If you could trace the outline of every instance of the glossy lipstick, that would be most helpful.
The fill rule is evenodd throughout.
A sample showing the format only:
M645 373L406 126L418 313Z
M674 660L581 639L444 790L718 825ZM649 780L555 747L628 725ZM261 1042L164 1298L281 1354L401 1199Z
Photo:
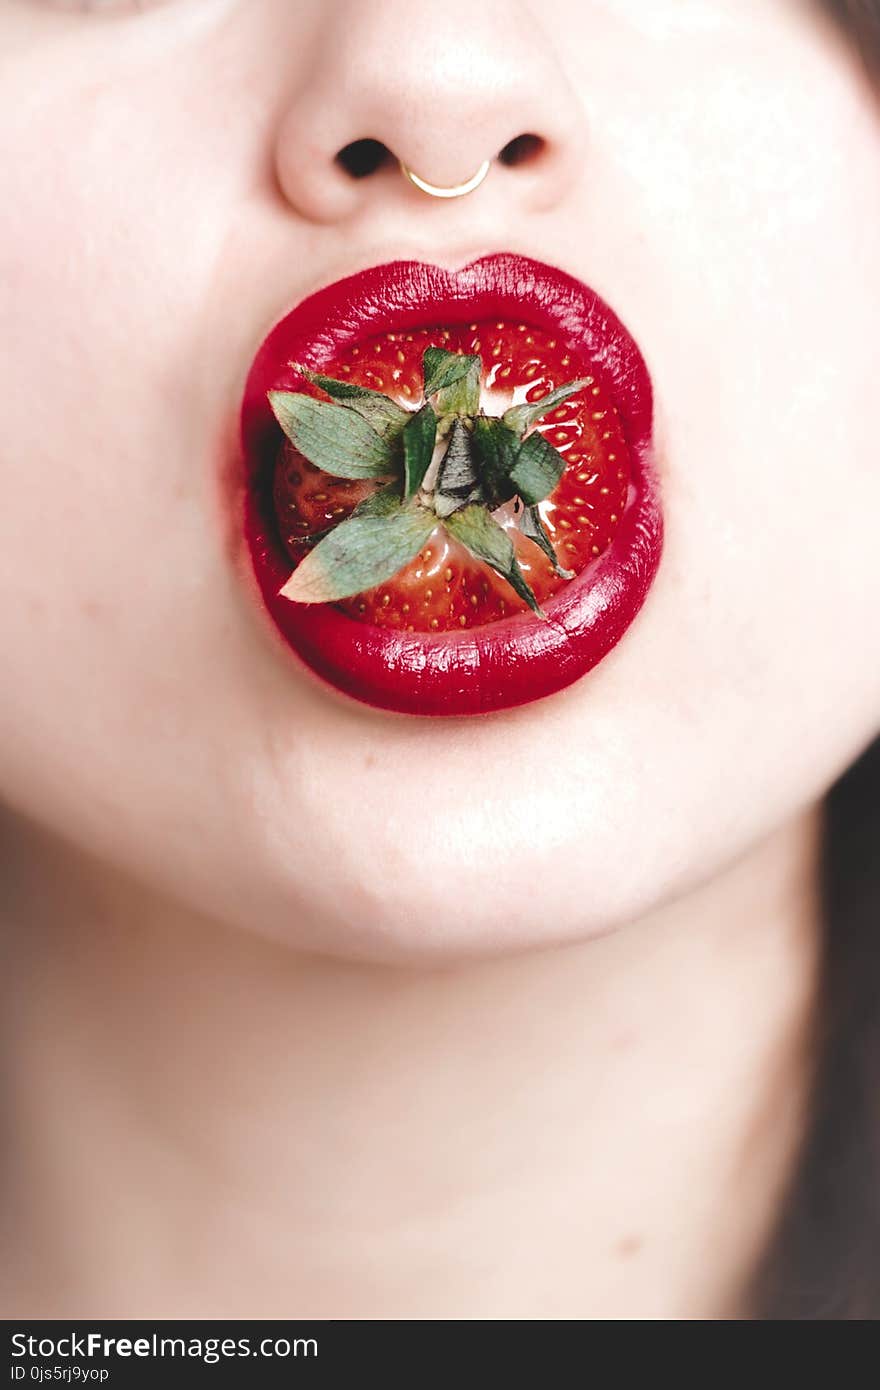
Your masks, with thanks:
M484 257L456 271L411 260L380 265L330 285L307 298L274 328L259 351L247 380L240 422L244 467L244 537L259 595L280 636L306 665L340 691L375 706L409 714L457 716L491 712L520 705L554 693L581 677L614 647L638 613L657 568L662 544L662 517L652 459L652 392L647 368L636 343L609 306L580 281L543 263L510 254ZM629 497L609 548L546 603L546 619L524 612L458 633L405 632L356 621L331 604L301 605L278 595L293 567L278 533L271 500L271 470L282 438L268 401L268 391L297 389L300 379L290 363L324 371L341 350L379 333L506 316L551 332L589 359L608 385L631 454Z

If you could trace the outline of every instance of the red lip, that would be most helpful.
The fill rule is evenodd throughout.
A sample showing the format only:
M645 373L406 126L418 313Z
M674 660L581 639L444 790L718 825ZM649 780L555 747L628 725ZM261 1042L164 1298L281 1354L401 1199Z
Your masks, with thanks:
M657 568L662 545L662 520L651 450L652 395L649 374L637 345L611 309L581 282L540 262L508 254L485 257L454 271L415 261L390 263L353 275L310 296L276 326L260 349L248 378L241 417L245 470L244 535L262 601L287 645L311 668L338 689L373 706L411 714L456 715L483 713L517 706L558 691L584 675L615 646L640 609ZM460 633L406 633L355 621L331 605L300 605L277 595L290 573L290 562L276 534L267 476L281 436L267 401L268 390L294 387L299 379L289 366L291 360L319 370L343 347L381 332L506 314L554 332L588 355L608 380L632 455L630 496L610 548L547 603L547 620L525 613Z

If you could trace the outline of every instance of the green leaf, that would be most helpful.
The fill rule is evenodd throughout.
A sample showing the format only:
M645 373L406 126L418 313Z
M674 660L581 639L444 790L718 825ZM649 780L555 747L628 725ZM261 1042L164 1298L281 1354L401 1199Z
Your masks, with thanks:
M439 416L475 417L480 410L481 361L479 357L468 359L472 364L466 375L454 383L437 392L434 399L435 409Z
M437 416L452 415L474 416L479 412L480 400L480 386L482 365L480 356L453 353L437 348L427 348L423 357L423 368L425 392L426 397L437 396L434 403Z
M272 409L284 433L304 456L316 466L332 476L356 479L384 476L394 472L391 447L361 415L344 407L315 400L303 393L270 391L268 395Z
M300 603L326 603L353 596L388 580L415 556L437 525L437 518L425 508L399 508L390 516L352 516L342 522L309 552L280 591L282 596Z
M404 473L405 479L404 494L407 499L413 497L420 488L432 460L436 440L437 426L437 418L430 404L426 402L419 411L410 417L402 435L404 452Z
M353 510L346 519L356 516L389 516L400 510L402 504L401 493L399 483L394 483L372 493L362 500Z
M456 418L453 423L448 445L438 471L433 503L437 516L444 517L464 505L474 494L479 487L480 477L471 432L460 419Z
M540 616L545 616L516 559L511 539L507 531L495 522L485 507L475 503L446 517L444 524L449 533L463 544L474 556L487 564L504 578L521 598Z
M509 408L502 417L505 424L516 433L521 435L551 410L562 403L572 395L589 385L590 381L586 379L576 379L553 390L538 402L523 404Z
M342 401L368 421L382 437L390 441L400 434L411 416L411 412L382 393L350 382L325 376L294 364L297 371L307 380L323 390L335 400Z
M510 473L515 463L519 446L519 438L509 430L500 419L480 415L473 422L473 438L481 473L481 477L490 501L494 507L508 500L515 494L515 489L510 482Z
M376 397L381 394L373 390L348 381L333 378L313 371L295 363L289 364L302 376L311 383L319 387L337 400L345 400Z
M448 351L437 347L428 347L423 354L423 370L424 390L426 397L434 395L438 391L451 385L466 376L474 361L481 359Z
M524 507L517 519L519 528L523 535L535 542L541 549L550 561L556 574L566 579L572 579L575 575L574 571L562 567L558 559L551 539L545 527L537 506Z
M510 479L516 491L526 505L532 505L548 497L558 485L565 467L565 458L551 446L540 432L536 431L525 439L520 446L515 462L510 472Z
M435 493L432 504L436 514L440 519L444 519L462 507L467 499L460 499L444 495L445 494Z

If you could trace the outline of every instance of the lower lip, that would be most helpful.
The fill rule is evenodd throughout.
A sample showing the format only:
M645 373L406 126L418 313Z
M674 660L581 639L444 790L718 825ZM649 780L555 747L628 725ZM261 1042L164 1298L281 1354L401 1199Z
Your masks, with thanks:
M616 646L638 613L657 570L662 546L662 517L651 455L652 392L649 375L638 346L608 306L581 282L542 263L510 254L482 258L455 272L421 262L394 262L351 276L313 294L277 325L261 347L247 380L241 420L245 478L244 537L261 599L280 636L305 664L336 689L373 706L407 714L449 716L481 714L525 704L557 692L582 677ZM524 613L457 634L407 633L356 621L333 606L297 604L278 595L292 569L275 527L268 479L281 437L266 395L272 389L294 389L299 379L289 364L295 361L319 371L342 349L374 334L441 323L449 326L479 318L507 316L551 331L585 354L605 376L617 407L632 459L630 495L609 549L546 603L547 619Z

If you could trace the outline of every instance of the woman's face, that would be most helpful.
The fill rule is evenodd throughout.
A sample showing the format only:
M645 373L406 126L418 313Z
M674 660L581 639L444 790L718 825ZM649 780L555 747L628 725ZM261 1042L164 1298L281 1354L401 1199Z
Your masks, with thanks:
M880 279L880 120L855 61L807 0L406 0L185 0L87 5L0 0L0 276L3 329L0 546L3 605L2 789L10 808L202 911L305 947L373 957L489 951L588 936L620 924L709 874L822 791L876 730L880 695L880 569L874 561L880 497L875 418ZM567 691L511 712L456 721L382 713L327 688L279 649L241 583L241 530L223 502L237 461L237 417L248 367L270 326L313 289L353 271L402 256L452 266L503 249L546 260L592 285L637 338L653 378L666 541L658 576L642 611L615 651ZM495 166L478 193L445 202L416 193L393 166L354 181L333 160L340 147L371 136L437 183L456 182L522 132L543 137L544 154L517 167Z

